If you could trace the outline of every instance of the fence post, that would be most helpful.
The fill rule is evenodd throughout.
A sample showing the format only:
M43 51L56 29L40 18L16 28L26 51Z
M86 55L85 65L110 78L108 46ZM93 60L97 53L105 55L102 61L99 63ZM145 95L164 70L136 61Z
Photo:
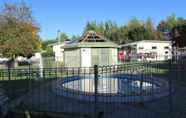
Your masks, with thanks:
M58 77L58 65L55 70L55 74L57 80ZM57 61L57 63L58 63L58 62Z
M142 69L141 73L140 77L141 75L140 84L140 92L141 100L140 104L143 105L144 105L143 96L143 87L144 77L144 73Z
M45 73L46 69L44 67L43 69L43 80L47 79L46 78L46 71Z
M9 60L7 64L8 70L7 68L8 72L8 90L7 88L8 92L8 94L12 99L12 91L13 89L11 81L11 62Z
M8 80L11 80L11 68L9 62L8 63Z
M95 118L97 118L97 101L98 87L98 66L96 65L94 65L94 88L95 100L95 104L94 108L95 106L94 113Z
M29 73L28 86L28 91L27 91L28 93L31 89L31 63L29 61L29 68L28 73Z

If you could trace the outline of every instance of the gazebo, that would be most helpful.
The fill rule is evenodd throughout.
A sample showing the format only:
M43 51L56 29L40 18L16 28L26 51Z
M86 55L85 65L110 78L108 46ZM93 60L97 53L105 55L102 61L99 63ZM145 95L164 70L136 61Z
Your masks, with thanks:
M118 53L117 51L118 45L108 40L100 34L97 33L93 31L89 31L86 33L78 40L73 41L69 43L64 46L64 63L65 67L91 67L95 65L101 65L99 66L108 65L112 65L117 64L118 60Z

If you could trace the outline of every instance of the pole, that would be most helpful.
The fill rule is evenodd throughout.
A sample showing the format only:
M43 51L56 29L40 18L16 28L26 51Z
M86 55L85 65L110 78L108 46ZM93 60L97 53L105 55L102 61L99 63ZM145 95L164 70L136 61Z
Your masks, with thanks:
M94 65L94 84L95 88L94 86L95 98L95 104L94 108L95 107L94 111L95 115L94 113L95 117L96 118L97 118L97 101L98 87L98 66L96 65Z
M58 44L60 44L60 35L61 31L59 29L57 32L57 36Z
M173 74L172 76L173 69L172 64L177 61L177 50L176 46L173 45L176 43L173 39L172 37L171 40L172 45L171 43L172 49L171 51L172 57L169 61L169 81L168 79L169 85L169 109L170 117L172 118L172 107L173 103L172 94L172 80L173 76L172 78Z
M59 47L60 43L60 37L61 31L59 30L58 29L57 34L58 45L59 51L60 49L60 45ZM59 57L57 56L58 57L54 57L57 58L56 62L57 60L56 65L57 66L56 69L57 72L56 75L57 78L58 68L59 64L58 66Z
M61 31L59 30L58 29L57 34L58 46L60 45L60 37ZM58 64L57 62L57 66L58 68ZM59 58L58 56L57 58ZM59 46L59 48L60 48L60 47ZM58 59L57 60L58 62Z

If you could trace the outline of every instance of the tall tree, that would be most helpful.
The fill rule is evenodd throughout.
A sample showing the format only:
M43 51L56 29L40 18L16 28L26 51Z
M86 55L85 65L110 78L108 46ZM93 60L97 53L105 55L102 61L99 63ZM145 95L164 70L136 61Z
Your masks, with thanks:
M151 18L148 18L146 22L145 23L145 28L146 30L145 35L145 39L150 40L154 40L155 38L155 30L153 22Z
M60 42L63 42L69 38L66 34L67 33L62 32L61 34L60 32Z
M135 29L144 25L142 21L141 21L136 18L132 18L128 23L127 26L129 30L131 30Z
M39 30L39 28L37 24L35 22L33 18L31 8L26 5L26 4L22 2L20 3L13 4L11 3L5 3L3 7L0 10L0 53L7 57L14 58L17 56L21 55L27 57L28 57L32 56L34 52L38 51L41 47L40 39L38 34Z
M132 41L145 40L146 38L145 37L145 33L146 31L145 26L143 22L138 20L137 18L134 18L130 20L127 26L128 28L128 38Z
M129 43L130 41L129 36L128 38L128 34L129 30L127 26L121 26L120 29L120 34L119 32L120 38L119 42L120 41L119 43L122 44Z
M109 21L99 23L95 21L89 22L87 22L84 32L86 32L89 30L93 30L104 35L106 38L114 42L119 44L124 43L141 40L160 40L171 39L167 35L174 27L180 25L184 20L185 19L181 18L176 17L174 14L161 21L157 27L157 29L155 26L152 19L150 18L149 18L145 21L140 21L140 20L136 18L132 18L126 25L117 25L115 22Z
M177 47L185 47L186 45L186 19L185 21L181 21L183 22L181 23L177 26L172 29L171 34L173 42L174 42L173 45Z
M84 29L84 33L91 30L96 31L97 31L98 27L97 29L97 25L96 21L90 21L92 22L87 22L87 23Z
M175 16L177 15L173 14L170 16L169 16L164 20L160 21L160 22L157 27L158 31L165 32L171 32L172 29L180 24L181 21L182 23L183 19L184 18L179 18Z
M79 40L81 37L78 35L74 35L69 39L72 40Z

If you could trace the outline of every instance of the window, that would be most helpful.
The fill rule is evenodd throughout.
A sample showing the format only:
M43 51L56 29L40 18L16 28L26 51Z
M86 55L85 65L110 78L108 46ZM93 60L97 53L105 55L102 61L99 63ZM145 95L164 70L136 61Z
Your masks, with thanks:
M167 46L165 46L164 49L169 49L169 47Z
M152 46L152 49L157 49L157 47L156 46Z
M168 51L166 51L165 54L168 54Z
M144 49L144 47L139 47L140 50Z

